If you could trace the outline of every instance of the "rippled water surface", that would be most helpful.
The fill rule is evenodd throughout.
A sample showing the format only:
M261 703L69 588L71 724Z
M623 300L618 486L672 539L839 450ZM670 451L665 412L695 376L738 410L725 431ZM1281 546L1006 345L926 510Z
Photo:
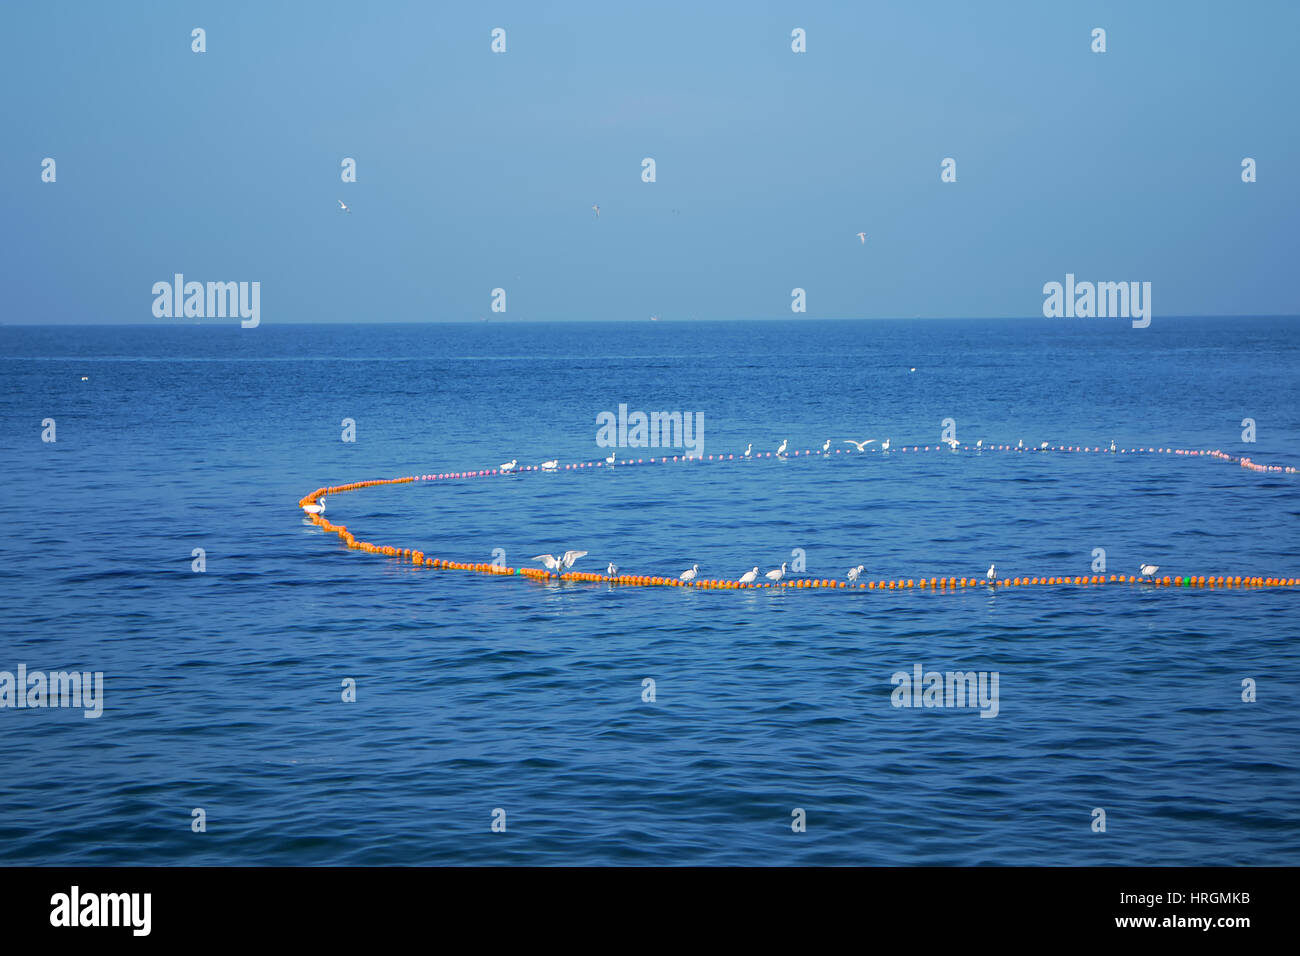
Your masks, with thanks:
M1300 591L1181 591L1120 587L958 592L699 591L554 584L426 570L349 550L302 519L296 500L323 484L521 463L599 460L595 416L619 408L703 412L705 455L870 438L935 447L945 417L963 442L1216 448L1271 464L1300 465L1300 369L1292 319L1162 320L1141 331L1104 321L509 324L343 327L0 328L0 408L5 470L0 543L0 669L103 671L104 716L55 709L0 709L0 860L24 863L194 863L1295 864L1300 862ZM872 578L980 575L994 561L1003 575L1088 574L1098 547L1115 573L1152 560L1170 573L1299 575L1297 475L1259 475L1219 461L1163 455L898 453L637 467L379 487L329 498L329 517L365 539L459 560L523 564L540 551L588 549L578 569L673 574L699 562L702 576L732 577L806 554L808 576L834 577L860 562ZM998 671L999 712L892 707L893 672L923 669ZM191 833L191 810L206 810L207 833ZM791 832L792 809L807 811L807 833ZM1257 421L1258 442L1242 443L1242 419ZM44 418L56 419L57 443L40 441ZM356 443L340 441L343 418L356 420ZM1106 833L1091 832L1094 807L1107 811ZM493 809L506 809L507 832L491 832ZM1257 681L1257 703L1241 701L1243 679ZM343 679L356 679L356 703L340 700ZM205 549L207 572L191 571L192 549ZM655 680L656 701L642 702L643 679Z

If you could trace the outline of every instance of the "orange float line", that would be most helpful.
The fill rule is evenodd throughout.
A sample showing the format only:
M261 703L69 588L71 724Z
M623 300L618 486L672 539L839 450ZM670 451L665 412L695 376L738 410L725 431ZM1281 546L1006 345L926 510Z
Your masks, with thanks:
M1208 575L1168 576L1147 579L1131 575L1017 576L989 582L978 578L961 577L879 580L854 585L831 579L802 579L748 583L718 579L699 579L686 583L672 577L637 575L609 575L587 572L566 572L557 576L540 568L517 568L488 563L467 563L429 556L422 550L383 545L360 540L344 525L335 524L318 513L307 515L310 522L327 532L336 534L349 549L410 562L413 566L445 570L464 570L487 575L520 576L537 581L558 581L641 587L689 587L708 590L742 590L774 587L800 589L806 588L849 589L873 591L917 589L954 592L983 585L998 588L1040 586L1127 584L1150 588L1219 589L1271 589L1300 587L1300 578L1273 576ZM410 483L420 479L412 476L392 479L378 479L319 488L298 501L300 506L316 503L319 498L375 486ZM1234 460L1220 452L1184 452ZM1254 466L1261 470L1295 472L1278 466ZM497 474L493 471L462 474L464 476ZM1242 459L1243 468L1253 466L1249 459ZM580 467L595 467L595 462Z

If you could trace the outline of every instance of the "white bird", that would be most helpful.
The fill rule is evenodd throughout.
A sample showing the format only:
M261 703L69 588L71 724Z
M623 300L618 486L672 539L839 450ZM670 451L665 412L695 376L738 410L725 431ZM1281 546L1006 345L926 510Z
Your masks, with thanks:
M619 569L617 565L611 562L608 566L606 570L606 574L611 577L616 576L618 573Z
M824 443L823 448L823 455L828 454L831 447L831 440L827 439Z
M856 446L859 452L865 452L865 446L874 443L874 439L871 440L866 440L862 442L858 442L853 440L844 440L844 444L850 444Z
M346 212L350 212L350 208L341 200L337 200L342 211Z
M306 513L316 515L325 513L326 507L326 498L323 496L318 499L318 504L310 504L302 505L303 509Z
M591 208L595 211L597 218L599 218L600 214L600 208L598 204L593 204Z
M559 573L572 567L577 560L586 555L587 551L568 550L560 558L549 554L535 556L530 560L541 561L547 569Z
M605 463L610 466L613 466L615 463L615 458L616 456L614 452L610 452L612 453L605 459Z
M692 568L685 571L679 575L679 580L686 582L694 580L698 572L698 564L694 564Z
M882 446L882 452L886 452L890 449L891 440L887 438L883 441Z
M751 571L747 572L739 578L739 582L747 584L754 582L759 572L759 569L756 565Z
M863 571L865 571L865 566L860 565L850 569L847 573L848 580L852 582L856 582Z
M774 569L767 572L765 576L770 580L774 582L779 582L784 577L786 569L786 562L783 562L782 566L778 569Z
M747 458L751 457L752 453L752 442L747 444L747 446L743 454L743 457Z
M1022 439L1018 441L1018 445L1017 448L1022 450L1023 446L1023 441Z
M1159 566L1148 564L1142 564L1140 567L1140 573L1143 577L1150 578L1154 576L1159 569Z
M786 451L788 443L788 440L783 440L776 452L778 457L783 456Z
M558 460L551 460L541 463L541 470L545 472L549 472L558 470Z
M953 451L957 451L959 446L959 442L955 439L944 439L944 441Z
M864 232L860 232L856 234L862 244L865 244L866 237Z
M512 459L511 461L501 464L499 467L500 472L506 474L513 472L517 466L517 459Z
M88 381L88 376L81 376L81 381Z
M1116 452L1116 445L1113 439L1110 444L1110 449L1111 453Z
M1049 442L1045 441L1040 443L1040 450L1047 450L1049 446Z
M978 440L977 439L976 445L977 449L982 449L982 443L983 445L982 439Z
M991 564L986 574L986 579L990 582L994 582L997 577L994 564Z

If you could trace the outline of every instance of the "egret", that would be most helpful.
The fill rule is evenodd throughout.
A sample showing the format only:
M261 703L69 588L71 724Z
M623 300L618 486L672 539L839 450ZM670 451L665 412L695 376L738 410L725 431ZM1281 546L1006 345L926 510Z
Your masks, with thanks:
M788 443L788 440L783 440L776 452L777 456L780 457L784 455L786 451Z
M752 454L752 442L748 443L743 455L744 458L749 458Z
M517 464L517 459L512 459L511 461L501 464L499 467L500 472L504 474L508 474L515 471Z
M995 582L997 577L994 564L991 564L986 574L986 578L991 584Z
M318 499L318 503L302 505L304 512L315 515L323 514L326 509L326 498L323 496Z
M611 451L610 455L605 458L605 463L609 466L614 466L615 462L615 453Z
M568 550L560 558L549 554L535 556L530 560L541 561L547 569L559 573L572 567L577 560L586 555L587 551Z
M822 451L824 455L828 454L831 447L831 440L827 439L824 443Z
M540 467L542 471L547 472L558 471L558 460L550 460L542 463Z
M1142 576L1149 579L1153 577L1159 570L1159 566L1148 564L1141 564L1139 569Z
M611 577L617 576L619 569L617 565L611 562L607 565L606 574Z
M694 580L698 572L698 564L694 564L692 568L685 571L679 575L679 580L686 582L689 582Z
M847 573L848 580L852 582L856 582L863 571L865 571L865 566L860 565L850 569Z
M759 572L759 569L756 565L751 571L747 572L739 578L739 583L748 584L754 582Z
M865 244L866 239L865 232L860 232L855 235L860 239L861 244Z
M891 441L887 437L882 443L882 452L887 452L890 447Z
M778 569L774 569L767 572L765 576L770 580L774 582L779 582L785 575L787 562L783 562L782 566Z
M593 209L595 213L598 219L600 215L600 208L598 204L593 204L591 208Z

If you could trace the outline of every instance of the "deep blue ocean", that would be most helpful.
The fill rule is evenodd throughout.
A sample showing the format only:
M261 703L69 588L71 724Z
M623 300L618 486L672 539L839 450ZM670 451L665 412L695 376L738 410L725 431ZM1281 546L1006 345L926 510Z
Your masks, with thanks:
M1216 449L1271 464L1300 465L1300 363L1295 320L1156 318L1145 331L1107 320L355 325L0 327L0 420L4 471L0 510L0 669L103 671L103 717L50 708L0 709L0 861L40 864L1300 864L1300 592L1051 587L957 592L713 591L553 583L437 571L350 550L303 519L297 500L317 487L367 479L605 457L594 439L602 410L702 412L704 454L820 448L826 438L937 446L944 418L962 442ZM838 577L860 563L872 579L943 576L1090 574L1097 547L1114 574L1154 561L1166 574L1300 575L1298 476L1256 473L1200 456L943 451L601 469L378 487L329 498L329 518L364 539L458 560L523 564L540 551L589 550L575 569L673 575L698 562L702 578L776 567L801 548L809 577ZM922 668L999 673L999 712L893 707L891 674ZM193 809L205 810L206 833L192 832ZM41 441L44 419L56 420L56 442ZM791 830L795 807L806 812L806 833ZM1244 418L1256 421L1256 442L1242 441Z

